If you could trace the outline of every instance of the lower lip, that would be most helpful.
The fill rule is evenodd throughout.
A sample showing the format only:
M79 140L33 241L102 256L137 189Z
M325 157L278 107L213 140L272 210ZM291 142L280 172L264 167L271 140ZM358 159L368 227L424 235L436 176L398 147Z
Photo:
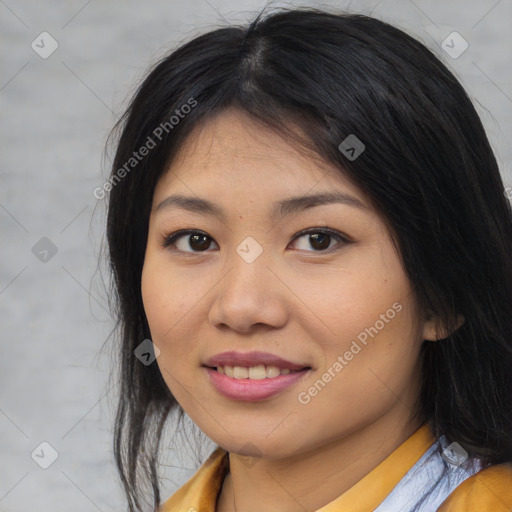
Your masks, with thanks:
M306 369L288 374L272 378L267 378L258 380L254 379L236 379L222 374L211 368L205 368L214 387L222 394L230 399L248 401L258 401L273 397L292 385L312 370Z

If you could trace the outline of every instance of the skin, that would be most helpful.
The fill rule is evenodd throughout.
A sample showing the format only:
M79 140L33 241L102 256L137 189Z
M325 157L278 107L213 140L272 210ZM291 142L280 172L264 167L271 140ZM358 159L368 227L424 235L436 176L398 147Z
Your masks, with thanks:
M229 452L230 469L216 503L218 512L244 511L299 512L317 510L342 494L381 462L420 426L412 411L418 399L420 372L419 350L424 339L435 339L434 319L420 310L385 223L361 191L338 169L314 156L302 153L240 111L230 108L194 130L155 189L141 286L144 305L153 341L161 352L157 362L171 393L204 433ZM203 365L209 357L228 350L269 352L313 368L298 382L271 398L254 403L226 398L214 388ZM359 334L376 323L396 302L403 307L306 405L298 400L298 393L306 391L346 352ZM289 197L336 190L360 200L362 208L338 203L320 205L273 220L269 214L273 203ZM209 199L225 211L225 219L172 207L156 211L156 206L171 194L178 194ZM182 236L171 248L161 245L166 236L181 229L198 229L209 235L202 252L199 244L189 245L190 235ZM326 250L307 235L296 236L302 229L330 227L351 240L327 239ZM248 264L235 250L248 235L254 238L264 251L254 262Z

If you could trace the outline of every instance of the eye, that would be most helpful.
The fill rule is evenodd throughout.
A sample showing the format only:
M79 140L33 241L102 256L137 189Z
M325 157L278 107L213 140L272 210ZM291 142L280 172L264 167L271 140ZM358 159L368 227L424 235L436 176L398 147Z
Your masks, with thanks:
M213 242L217 245L211 237L207 233L197 230L181 230L164 237L161 244L165 248L173 248L180 252L189 253L207 252ZM298 233L292 241L292 243L304 238L303 247L298 247L299 250L304 250L309 251L308 247L315 249L309 252L332 252L325 249L332 249L332 241L337 240L339 246L350 242L349 238L330 228L309 228Z
M174 246L179 252L188 252L192 253L197 252L206 252L213 240L209 235L201 231L195 230L180 230L168 236L165 236L162 242L162 247L167 248Z
M302 247L298 247L299 250L308 250L307 246L311 247L315 250L309 252L332 252L325 249L333 249L331 243L334 239L338 241L338 245L349 243L348 237L347 237L336 231L328 228L310 228L301 232L294 238L293 242L302 239L306 240Z

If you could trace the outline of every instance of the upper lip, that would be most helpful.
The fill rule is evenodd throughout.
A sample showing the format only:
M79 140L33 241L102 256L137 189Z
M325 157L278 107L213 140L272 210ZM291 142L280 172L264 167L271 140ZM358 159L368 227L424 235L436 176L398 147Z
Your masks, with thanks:
M226 366L231 366L248 367L261 365L270 366L275 366L281 369L299 370L310 367L307 365L295 363L284 359L274 354L257 351L245 352L229 351L227 352L220 353L210 358L205 362L205 366L211 367Z

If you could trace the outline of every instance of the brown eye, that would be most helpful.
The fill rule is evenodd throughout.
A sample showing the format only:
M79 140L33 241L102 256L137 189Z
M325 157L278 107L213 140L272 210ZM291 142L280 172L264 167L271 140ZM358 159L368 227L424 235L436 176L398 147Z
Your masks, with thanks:
M189 247L196 251L204 251L209 247L211 243L211 239L205 235L201 235L196 234L190 235L189 242Z
M323 250L328 248L330 244L331 239L330 235L325 234L321 233L316 233L318 234L310 234L309 237L310 237L309 242L313 248L320 250Z
M329 229L324 229L313 228L306 231L301 232L294 240L297 249L312 252L322 252L332 248L331 242L338 241L338 245L342 245L349 242L347 239L339 233ZM302 243L302 247L296 242L302 239L306 242Z
M198 252L205 252L210 246L213 240L212 238L205 233L196 231L179 231L165 238L162 244L164 248L175 247L178 251L191 253Z

